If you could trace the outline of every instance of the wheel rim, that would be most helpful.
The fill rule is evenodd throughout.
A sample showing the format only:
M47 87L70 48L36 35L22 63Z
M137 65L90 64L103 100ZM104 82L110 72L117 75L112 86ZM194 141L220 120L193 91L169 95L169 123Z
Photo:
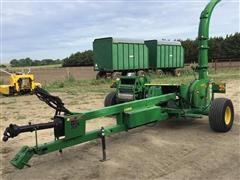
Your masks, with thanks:
M176 70L178 71L175 71L175 74L178 78L180 75L180 71Z
M231 120L231 110L229 106L227 106L225 110L225 114L224 118L226 126L227 125L229 125Z

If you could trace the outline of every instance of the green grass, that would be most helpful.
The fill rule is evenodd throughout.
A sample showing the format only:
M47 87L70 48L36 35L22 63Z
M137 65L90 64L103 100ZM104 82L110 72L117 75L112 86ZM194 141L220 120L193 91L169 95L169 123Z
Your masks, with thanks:
M169 75L165 75L161 77L159 77L156 75L155 74L151 75L152 83L172 84L182 84L190 82L192 80L193 80L199 76L197 75L199 74L195 73L195 77L192 70L188 69L183 71L180 77L176 77ZM222 82L236 79L240 79L240 68L238 67L234 68L219 68L215 73L214 69L209 68L209 78L216 82Z
M31 68L29 69L40 68L57 68L62 67L62 64L55 64L49 65L35 66L30 66L16 67L11 67L11 65L9 64L5 66L8 68L9 68L14 71L17 70L27 69Z
M81 93L103 93L107 92L111 83L111 80L77 80L72 76L69 77L62 81L56 81L42 87L51 92L55 91L60 92L66 92L71 95L73 95Z
M88 94L88 93L101 94L105 94L110 91L111 91L110 86L112 82L112 80L76 80L71 76L62 81L56 81L50 84L45 85L44 88L49 91L52 92L65 92L69 94L70 95L74 95L83 93ZM192 70L184 70L181 76L179 77L175 77L171 75L165 75L161 77L159 77L155 74L150 74L151 80L152 83L171 84L182 84L187 83L195 79L194 74ZM223 82L236 79L240 79L240 67L235 67L237 68L219 68L215 73L214 69L210 69L209 72L210 79L212 79L216 82ZM196 79L198 75L196 72Z

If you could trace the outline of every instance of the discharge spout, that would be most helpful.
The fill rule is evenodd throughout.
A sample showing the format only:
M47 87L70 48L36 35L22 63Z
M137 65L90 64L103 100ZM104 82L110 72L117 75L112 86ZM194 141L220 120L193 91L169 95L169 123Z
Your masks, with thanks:
M199 74L199 79L208 79L208 50L209 28L210 20L214 7L222 0L211 0L207 5L203 11L201 12L199 28L198 35L199 46L198 44L199 52L198 60L199 68L198 66Z

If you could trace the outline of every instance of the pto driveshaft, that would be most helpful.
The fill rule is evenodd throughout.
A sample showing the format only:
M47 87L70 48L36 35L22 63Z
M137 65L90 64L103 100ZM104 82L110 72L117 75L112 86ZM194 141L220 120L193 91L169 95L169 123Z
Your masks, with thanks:
M47 129L54 128L54 130L61 130L63 128L63 124L64 122L60 119L62 118L55 118L53 122L43 123L35 124L31 124L27 125L19 126L15 124L11 124L5 129L2 140L5 142L8 141L9 138L13 138L17 136L21 133L37 131L38 130L42 130Z

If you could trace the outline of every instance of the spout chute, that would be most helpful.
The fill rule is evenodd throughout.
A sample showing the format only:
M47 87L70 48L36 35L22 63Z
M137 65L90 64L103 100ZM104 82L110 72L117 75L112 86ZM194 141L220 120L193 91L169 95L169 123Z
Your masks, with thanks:
M210 20L214 7L222 0L211 0L202 12L200 17L200 21L198 34L199 46L199 55L198 60L199 68L198 66L199 72L199 79L208 79L208 50L209 28Z

